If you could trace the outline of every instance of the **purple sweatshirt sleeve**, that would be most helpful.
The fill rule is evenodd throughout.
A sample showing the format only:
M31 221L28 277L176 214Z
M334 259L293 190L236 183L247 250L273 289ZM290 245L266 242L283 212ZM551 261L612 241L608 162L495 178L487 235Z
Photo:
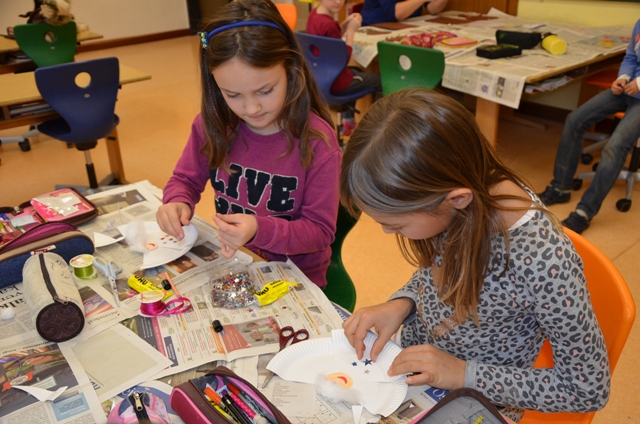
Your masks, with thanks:
M199 152L205 142L205 135L200 113L198 114L193 122L190 136L181 156L163 192L163 203L180 202L186 203L191 209L193 215L195 209L195 205L199 202L201 195L210 176L207 157Z

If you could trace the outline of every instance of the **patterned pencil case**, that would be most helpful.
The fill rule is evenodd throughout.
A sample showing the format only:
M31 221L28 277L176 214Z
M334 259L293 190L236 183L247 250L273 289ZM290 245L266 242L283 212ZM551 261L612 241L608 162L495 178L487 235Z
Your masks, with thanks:
M175 387L172 391L170 399L171 408L188 424L207 424L211 423L228 424L245 424L249 423L262 424L291 424L289 420L255 387L226 367L218 366L204 376L190 380Z
M106 421L110 424L170 424L171 422L165 403L161 398L151 393L145 392L134 392L117 404L112 408Z
M451 391L444 397L432 408L423 414L410 422L410 424L474 424L478 423L489 424L507 424L507 422L492 403L483 394L476 390L469 388L462 388Z
M93 254L94 250L93 240L72 225L62 222L47 222L38 225L28 230L10 242L0 247L0 288L22 281L22 273L25 262L35 254L50 251L55 253L62 257L67 263L74 257L81 254Z
M69 187L61 189L35 197L16 206L0 206L0 246L7 243L20 236L28 230L45 222L64 222L77 226L92 219L98 215L99 211L93 203L73 188Z

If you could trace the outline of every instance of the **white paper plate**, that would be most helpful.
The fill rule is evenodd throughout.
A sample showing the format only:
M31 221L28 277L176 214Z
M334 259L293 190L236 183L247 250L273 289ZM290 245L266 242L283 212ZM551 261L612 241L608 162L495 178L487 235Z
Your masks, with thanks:
M181 241L173 243L164 244L161 239L166 235L160 228L155 220L150 222L145 222L146 240L156 244L158 247L143 254L143 263L140 269L147 269L162 265L172 261L187 253L193 246L197 240L198 234L196 227L192 224L183 227L184 237ZM118 226L119 231L126 237L126 233L127 225Z
M349 343L344 334L343 330L332 330L332 338L318 338L294 344L275 355L266 367L285 380L315 384L319 375L324 376L335 373L345 374L350 378L353 384L350 389L357 392L358 401L371 413L388 416L401 404L405 397L407 391L406 376L388 376L387 371L396 356L401 352L401 348L391 341L387 343L375 362L370 361L370 350L377 337L374 333L369 333L365 340L366 349L362 360L358 361L355 350Z

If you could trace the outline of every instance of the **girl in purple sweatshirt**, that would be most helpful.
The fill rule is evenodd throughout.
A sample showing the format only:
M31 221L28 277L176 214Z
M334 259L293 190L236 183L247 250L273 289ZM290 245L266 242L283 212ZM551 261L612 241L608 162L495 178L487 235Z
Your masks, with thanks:
M319 96L315 82L292 32L283 20L274 4L268 0L240 0L225 5L201 34L201 72L203 92L201 113L194 120L190 137L173 173L164 190L163 203L157 214L157 221L163 230L179 239L183 237L182 225L188 225L207 182L215 189L216 214L212 219L218 227L223 256L230 258L243 245L271 261L292 260L317 286L324 287L334 238L339 197L338 182L341 153L328 112Z

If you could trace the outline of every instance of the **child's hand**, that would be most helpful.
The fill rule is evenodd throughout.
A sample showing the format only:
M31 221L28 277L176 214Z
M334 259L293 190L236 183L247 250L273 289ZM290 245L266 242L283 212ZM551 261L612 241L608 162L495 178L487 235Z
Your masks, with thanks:
M349 15L345 21L346 23L346 30L349 30L354 32L361 27L362 20L362 16L358 13L351 13L353 14Z
M388 375L392 376L395 375L414 374L407 377L406 384L413 385L423 385L425 384L442 389L451 390L464 387L465 374L466 368L466 361L444 352L432 345L425 344L408 347L404 349L395 359L388 371Z
M190 225L191 209L187 204L180 202L172 202L159 207L155 217L161 230L181 241L184 237L183 226Z
M247 214L231 214L227 215L217 214L212 217L214 222L219 227L219 234L218 239L221 243L223 247L221 254L228 259L232 257L239 248L243 246L255 236L257 229L257 222L255 216Z
M623 87L626 94L633 96L639 93L640 91L638 87L637 80L638 79L633 79Z
M411 312L415 305L412 299L406 298L400 298L375 306L362 308L358 310L346 320L343 324L344 333L350 343L356 350L358 359L361 359L365 350L364 340L370 328L375 328L378 336L371 349L371 359L375 361L387 342L398 329L404 320Z
M620 79L616 79L612 84L611 89L613 94L615 95L619 95L623 93L625 88L626 83L627 84L625 79L621 78Z

